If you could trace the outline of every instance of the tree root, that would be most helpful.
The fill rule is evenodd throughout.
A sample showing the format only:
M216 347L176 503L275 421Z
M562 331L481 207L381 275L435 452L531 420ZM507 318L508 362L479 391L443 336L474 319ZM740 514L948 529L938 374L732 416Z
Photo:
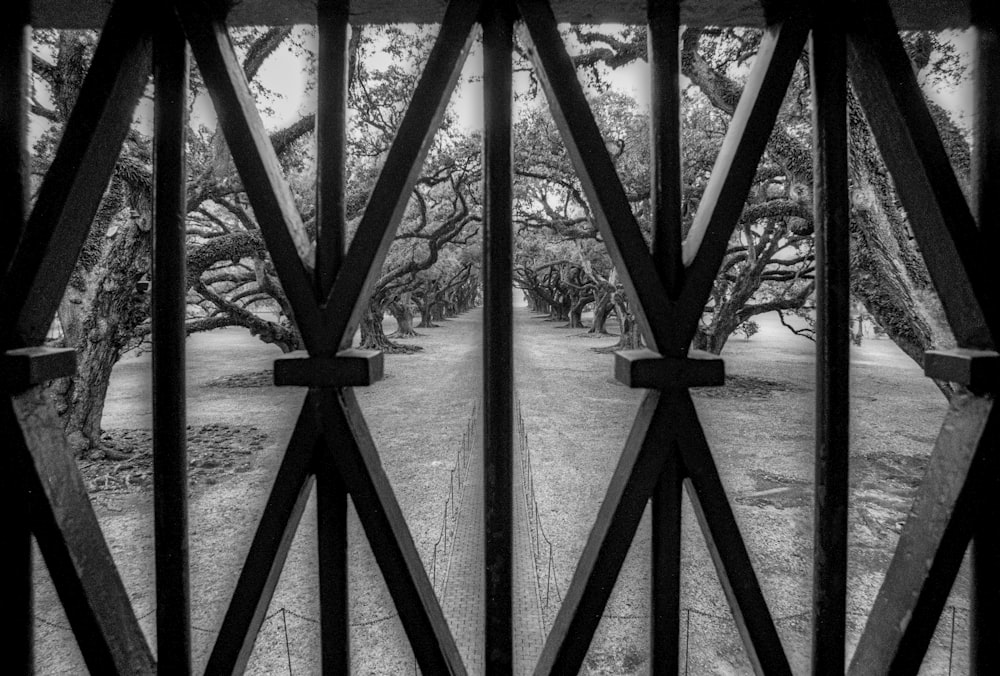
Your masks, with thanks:
M396 343L392 343L389 345L378 349L385 354L412 354L423 350L423 347L415 345L408 345Z

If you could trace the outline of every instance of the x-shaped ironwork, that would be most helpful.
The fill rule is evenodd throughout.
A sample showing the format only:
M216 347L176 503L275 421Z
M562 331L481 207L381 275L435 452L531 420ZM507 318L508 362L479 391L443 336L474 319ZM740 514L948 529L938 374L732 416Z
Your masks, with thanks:
M325 669L345 672L349 664L344 554L346 496L350 494L422 669L427 673L464 673L464 668L351 389L379 379L381 356L348 348L470 44L483 3L454 0L352 243L344 256L322 241L344 225L335 212L323 216L316 250L302 225L229 40L223 2L177 0L173 4L220 115L220 121L309 353L276 363L277 382L310 387L209 663L208 673L231 673L245 666L315 478L319 485L322 599ZM630 294L650 350L616 355L616 374L632 387L648 387L565 600L537 667L537 673L571 673L580 667L647 503L654 501L654 550L662 550L662 568L654 570L654 630L675 634L677 567L680 486L686 487L752 663L759 673L789 673L789 667L687 388L722 382L721 362L687 351L809 29L809 19L795 15L768 29L688 238L681 244L678 214L660 213L671 250L682 253L684 269L665 270L645 245L546 1L520 0L515 4L539 75L609 251ZM927 356L927 375L964 383L973 391L952 403L883 587L851 664L851 673L916 671L970 539L996 559L995 540L986 531L997 485L996 415L991 394L996 391L1000 316L987 258L989 236L978 229L939 139L885 2L847 31L852 83L895 181L960 349ZM10 392L2 426L15 433L9 462L26 487L30 530L36 537L90 670L100 673L153 673L155 666L52 408L35 384L72 373L72 353L39 348L73 268L150 72L151 31L144 9L115 3L57 154L29 217L6 215L25 228L0 284L0 315L4 320L4 387ZM347 25L346 3L319 3L341 30ZM3 146L4 169L23 160L24 148ZM657 606L660 590L675 602ZM319 190L343 189L333 180Z
M346 256L333 255L320 263L328 268L316 271L310 241L302 225L229 40L223 17L205 2L181 1L176 3L182 25L220 115L220 121L309 354L281 360L275 365L276 384L310 387L209 662L206 673L231 673L245 666L306 503L314 475L318 481L323 605L338 607L339 617L324 612L324 669L334 674L349 670L344 565L335 552L324 559L322 539L333 537L328 528L338 529L332 550L345 551L343 494L350 495L409 638L418 664L427 673L464 673L464 666L350 386L371 384L381 376L381 354L349 350L359 320L472 41L480 7L478 2L451 3L442 19L442 27ZM343 216L327 216L329 227L343 229ZM317 192L342 191L342 186L321 184ZM339 3L341 19L347 20L346 3ZM328 577L335 573L341 580L339 586ZM315 283L318 274L328 282Z
M683 478L755 670L759 673L789 673L789 669L727 501L686 387L714 383L721 373L684 354L689 345L797 59L809 30L808 19L792 16L766 34L691 231L683 244L684 269L676 301L664 292L663 277L647 253L557 31L546 3L524 0L518 4L534 46L532 54L608 248L638 306L650 352L617 354L616 375L631 386L655 388L644 400L536 673L574 671L580 667L647 501L654 501L654 551L660 527L677 537L676 524L655 522L677 511L657 508L658 481L664 482L666 500L677 501L679 480ZM995 351L998 310L986 256L988 236L977 229L932 121L887 6L881 2L849 32L852 81L906 209L961 350L927 355L927 375L972 386L973 392L996 391L998 357ZM987 497L997 486L996 425L992 399L973 396L955 401L945 421L926 476L851 667L851 673L916 672L971 537L978 533L989 563L996 561L996 547L982 531L984 520L976 511L994 512ZM654 606L659 573L654 569Z
M998 418L993 399L1000 378L1000 358L995 351L1000 331L1000 305L997 301L995 280L991 280L991 222L977 225L950 164L887 5L879 2L848 36L851 81L898 191L960 349L949 352L928 353L924 361L927 376L965 384L972 393L957 397L950 406L885 579L851 663L850 673L917 673L971 538L982 539L982 553L996 565L996 535L985 531L985 519L996 512L995 497L1000 469L996 452ZM995 597L998 588L993 577L984 594Z
M151 31L142 9L120 2L112 10L54 160L39 189L33 210L24 224L13 218L4 225L16 234L4 256L5 272L0 288L6 390L2 426L11 449L4 461L16 506L18 525L35 536L87 665L93 673L155 673L155 663L105 541L52 402L37 386L53 378L71 375L75 369L75 352L38 347L45 337L90 226L132 120L132 112L147 83L150 70ZM17 612L29 632L34 623L31 608L30 539L15 538L15 559L29 564L18 572ZM31 640L13 646L12 663L32 669ZM26 139L22 134L0 150L5 160L22 156ZM4 101L12 115L23 115L27 91L15 87L16 100ZM25 195L26 172L14 179L14 196ZM27 33L8 47L27 53ZM25 8L22 27L27 25L27 2Z
M580 668L647 503L652 499L659 483L686 487L753 664L759 672L771 674L791 673L687 388L691 386L722 384L722 362L688 351L730 237L740 215L749 187L809 31L806 21L794 17L769 30L762 43L700 209L685 245L690 263L681 277L679 294L671 298L640 231L562 41L552 11L544 1L522 0L518 5L535 66L605 242L632 300L650 350L616 355L616 373L627 385L651 388L642 403L564 601L545 646L536 673L574 673ZM667 499L677 503L665 510L679 515L680 491L671 490ZM680 241L679 225L670 233Z

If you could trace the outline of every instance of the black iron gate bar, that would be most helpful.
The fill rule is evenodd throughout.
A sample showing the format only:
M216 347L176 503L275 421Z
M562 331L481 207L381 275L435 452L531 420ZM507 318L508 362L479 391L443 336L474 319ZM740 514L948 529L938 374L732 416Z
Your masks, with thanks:
M28 196L29 156L27 150L27 118L25 104L29 89L28 69L29 63L30 25L29 6L27 1L6 3L0 10L0 185L6 186L6 198L0 201L0 267L5 272L21 235L28 211ZM9 516L7 557L10 583L5 591L4 600L12 616L14 630L4 637L0 645L9 656L11 667L21 673L30 672L33 662L32 562L31 532L26 509L28 495L9 459L5 457L0 466L0 510ZM0 428L5 437L11 420L5 406Z
M363 307L377 275L469 47L479 8L477 2L450 5L444 17L440 34L352 243L342 260L337 249L342 238L343 208L324 210L322 225L331 236L321 235L318 260L331 268L317 273L315 288L310 273L309 244L228 38L223 17L209 12L203 2L178 2L176 8L221 118L220 122L249 195L310 355L281 359L275 365L275 384L311 387L206 669L207 674L241 672L246 664L311 488L312 476L318 476L322 494L317 507L331 509L317 520L338 530L320 536L320 564L335 570L338 580L323 582L322 601L334 600L338 609L323 610L323 668L334 672L349 664L346 618L331 616L346 610L343 572L345 507L337 482L350 494L420 666L426 673L465 673L460 656L387 479L350 386L371 384L381 377L381 354L348 349ZM326 106L345 107L344 90L320 100L320 119L327 115ZM332 23L348 15L346 2L327 7ZM346 67L346 52L341 47L329 69L339 72ZM326 169L343 160L320 148L319 154ZM344 132L342 124L332 132L338 154ZM317 192L342 191L342 186L322 183ZM328 25L329 33L343 29Z
M350 8L345 0L319 0L320 60L318 231L315 252L296 212L225 29L226 2L163 0L154 16L126 1L116 1L53 163L27 216L26 128L29 1L5 3L0 48L0 174L22 199L5 200L0 300L8 406L0 423L15 444L5 460L4 508L30 517L12 524L18 574L7 588L25 629L3 639L20 671L32 671L30 530L36 537L89 668L95 673L152 673L156 666L111 558L54 411L36 384L73 372L73 351L39 348L82 245L152 65L157 85L154 286L157 610L161 674L190 672L183 385L169 385L183 359L183 161L185 48L170 8L174 9L218 109L222 126L310 355L277 362L276 383L311 387L207 667L209 673L238 673L245 665L315 477L318 484L323 669L338 674L348 669L345 496L352 497L421 668L428 674L465 671L351 390L381 376L381 355L347 349L478 23L484 31L487 96L485 186L487 337L485 345L487 672L511 673L510 476L512 422L510 368L510 57L512 21L517 18L606 243L632 297L650 350L616 355L616 373L631 387L649 387L536 673L567 673L579 669L646 503L652 498L654 511L652 672L677 673L680 488L686 487L756 672L789 673L788 664L686 388L722 382L722 361L699 358L687 348L812 22L819 319L813 673L843 673L847 440L838 430L846 428L846 70L899 190L960 349L927 355L926 374L965 384L972 391L952 404L885 581L850 665L850 673L916 673L969 541L973 540L973 668L984 674L999 663L1000 547L994 530L1000 474L996 450L997 331L1000 315L988 268L997 232L997 64L1000 60L997 8L985 0L971 3L978 44L975 219L957 184L885 2L852 8L851 23L839 23L832 7L810 16L811 2L774 21L766 34L691 231L682 243L679 222L677 75L678 2L651 2L648 10L652 77L654 251L647 251L546 2L529 0L495 6L454 0L351 246L343 252L343 180L346 44Z
M40 348L131 122L132 112L148 80L151 32L136 7L118 7L109 18L55 157L37 193L35 204L22 229L18 220L6 221L4 227L22 233L14 251L6 252L2 260L9 261L0 288L6 398L1 425L12 449L4 458L4 471L28 498L13 511L34 535L90 670L95 673L152 673L154 658L144 638L103 536L54 409L37 384L76 372L74 351ZM12 583L18 612L33 627L30 541L18 541L17 561L29 564ZM22 635L9 652L28 674L32 670L31 635ZM27 136L5 136L4 164L24 156ZM31 3L21 0L3 8L13 24L26 27ZM27 90L20 88L5 101L22 121L27 119ZM21 54L20 64L30 63L26 31L9 46ZM21 166L13 195L24 195L30 176ZM23 75L9 71L5 82L18 82ZM18 67L17 58L3 63L3 69ZM4 243L14 246L13 236Z
M827 4L818 6L810 43L810 72L813 98L814 188L816 272L816 415L812 637L812 674L843 674L845 666L847 591L849 413L850 406L849 363L850 264L848 173L848 144L846 35L843 14Z
M973 167L974 211L980 230L983 249L989 252L997 252L1000 239L1000 126L1000 99L1000 15L996 3L974 0L971 4L973 26L977 36L975 59L976 63ZM972 574L971 605L973 620L970 642L970 663L977 673L986 673L1000 663L1000 641L994 640L1000 633L1000 540L997 536L995 525L1000 519L1000 490L994 473L991 485L987 486L976 514L971 547ZM982 381L969 386L975 391L989 391L996 396L999 377L995 365L992 374L979 372ZM997 438L995 433L991 441L993 455L997 453Z
M185 676L191 673L191 631L187 481L185 344L186 338L186 150L187 104L190 66L186 40L175 15L167 5L155 7L157 18L153 42L154 124L154 164L152 274L152 336L153 402L154 520L156 591L157 672Z
M483 356L483 447L485 603L484 665L487 676L510 674L513 668L512 588L513 446L513 329L510 291L512 287L512 145L511 140L513 23L516 11L510 1L485 3L482 18L484 59L483 74L484 108L484 183L483 206L484 226L482 267L484 290Z

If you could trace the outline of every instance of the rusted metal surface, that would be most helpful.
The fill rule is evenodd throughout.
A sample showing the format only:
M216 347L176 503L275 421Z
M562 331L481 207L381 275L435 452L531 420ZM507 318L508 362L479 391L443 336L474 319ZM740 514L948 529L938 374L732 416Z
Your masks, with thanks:
M451 2L443 18L441 28L373 190L324 309L323 348L350 347L371 291L381 272L381 267L433 139L472 43L481 3L474 0Z
M850 415L849 365L850 357L850 241L849 224L846 41L841 12L825 7L820 9L811 36L810 67L813 101L814 208L816 260L816 417L813 574L813 625L812 674L844 674L847 590L848 511L848 470Z
M878 3L867 7L870 13L864 22L849 34L850 79L891 175L959 347L990 349L995 345L1000 331L1000 304L997 299L991 264L983 248L983 242L932 119L901 40L885 9Z
M38 345L45 337L90 227L132 121L133 110L147 83L150 71L151 38L147 11L133 3L119 1L109 18L52 163L37 193L36 201L16 254L0 288L0 317L4 318L3 343L7 348Z
M87 490L65 438L53 405L40 387L12 397L4 404L2 426L7 431L12 453L20 470L21 482L30 497L31 527L88 669L95 674L154 674L156 666L90 502Z
M159 9L153 47L154 107L154 167L152 273L152 379L154 512L155 535L157 655L160 672L182 675L191 673L190 585L189 566L185 359L187 293L186 272L186 138L189 74L187 44L174 14L166 9Z
M486 4L481 20L483 28L483 92L485 112L483 154L484 179L483 192L484 231L482 268L484 292L483 353L483 403L484 571L484 661L486 675L510 674L513 667L512 574L513 371L513 333L511 296L513 255L512 206L512 151L511 128L513 96L512 87L513 8L508 1Z
M754 0L700 0L681 3L681 23L693 26L763 26L787 5L797 1L781 2ZM891 5L901 28L936 30L967 27L969 20L969 8L966 0L892 0ZM641 24L646 21L646 3L642 0L554 0L553 6L559 22L577 22L596 24L607 22ZM443 8L440 0L358 0L351 5L353 23L439 23ZM243 0L235 5L232 20L236 25L284 25L314 22L315 0ZM36 0L33 4L34 23L41 27L73 28L98 27L107 11L106 0ZM796 0L802 5L810 0Z

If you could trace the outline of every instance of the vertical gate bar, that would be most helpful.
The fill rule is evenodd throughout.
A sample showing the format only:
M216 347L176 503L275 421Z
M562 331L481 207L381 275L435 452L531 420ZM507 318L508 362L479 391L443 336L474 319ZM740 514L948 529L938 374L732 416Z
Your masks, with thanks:
M16 248L27 217L29 182L29 159L27 149L27 106L29 87L28 75L30 64L29 46L30 36L30 0L15 0L3 5L0 24L0 185L5 186L5 195L17 195L19 199L0 199L0 274L5 273Z
M683 479L675 443L671 443L663 452L668 452L669 456L652 495L652 590L651 613L651 662L650 673L654 676L677 675L679 666L681 554L681 516Z
M350 674L350 653L347 536L347 492L337 471L330 461L317 465L317 514L322 674ZM322 453L321 447L317 446L317 453Z
M679 35L679 0L648 0L648 52L651 82L650 112L651 122L651 194L653 221L652 255L655 267L669 297L677 298L683 283L681 213L680 142ZM682 476L675 443L662 450L670 455L652 494L652 505L650 673L658 676L678 673L679 649Z
M676 298L683 282L681 213L680 102L679 73L679 0L648 0L648 45L652 94L650 98L651 133L651 196L653 216L653 260L669 297Z
M317 83L318 95L316 126L317 160L317 189L316 282L321 299L325 299L329 294L342 261L345 244L344 224L345 220L344 177L346 158L346 129L347 109L349 22L350 0L319 0L317 4L318 43Z
M29 163L27 149L27 116L30 26L30 0L15 0L4 4L0 12L0 186L5 186L7 198L0 201L0 276L6 273L26 221L28 204ZM9 515L6 531L9 544L9 582L3 604L9 611L15 630L4 634L0 645L13 673L32 674L34 628L32 566L32 542L27 509L27 495L11 461L11 454L6 452L2 467L3 513ZM16 430L2 430L4 438L20 433Z
M161 3L162 10L155 24L153 69L155 92L154 115L154 217L152 287L153 442L157 652L159 673L191 674L191 657L185 377L186 256L185 245L186 140L189 57L183 32L167 3Z
M344 256L345 228L344 178L346 156L346 134L350 0L320 0L317 5L318 43L318 68L317 72L318 102L316 129L317 155L317 186L316 285L319 298L326 298L332 288ZM333 463L322 463L317 471L317 512L320 583L321 646L323 673L345 674L350 672L350 646L347 542L347 493Z
M484 53L483 78L485 120L484 141L484 221L485 229L483 259L485 312L484 321L483 402L485 581L485 673L490 676L512 674L512 457L513 435L512 326L512 229L511 225L512 175L511 123L512 91L512 11L508 3L487 3L482 17Z
M975 76L975 116L973 174L976 190L974 206L985 250L995 252L1000 238L1000 117L1000 13L994 1L974 0L971 4L972 24L976 31ZM972 541L970 598L972 619L970 637L970 674L994 674L1000 664L1000 643L996 639L1000 634L1000 542L995 529L995 519L1000 509L996 491L983 491Z
M846 87L846 37L837 12L821 10L811 34L810 65L813 94L814 179L814 210L816 226L817 312L816 418L812 674L844 674L845 642L849 425L849 325L850 295L848 173Z

